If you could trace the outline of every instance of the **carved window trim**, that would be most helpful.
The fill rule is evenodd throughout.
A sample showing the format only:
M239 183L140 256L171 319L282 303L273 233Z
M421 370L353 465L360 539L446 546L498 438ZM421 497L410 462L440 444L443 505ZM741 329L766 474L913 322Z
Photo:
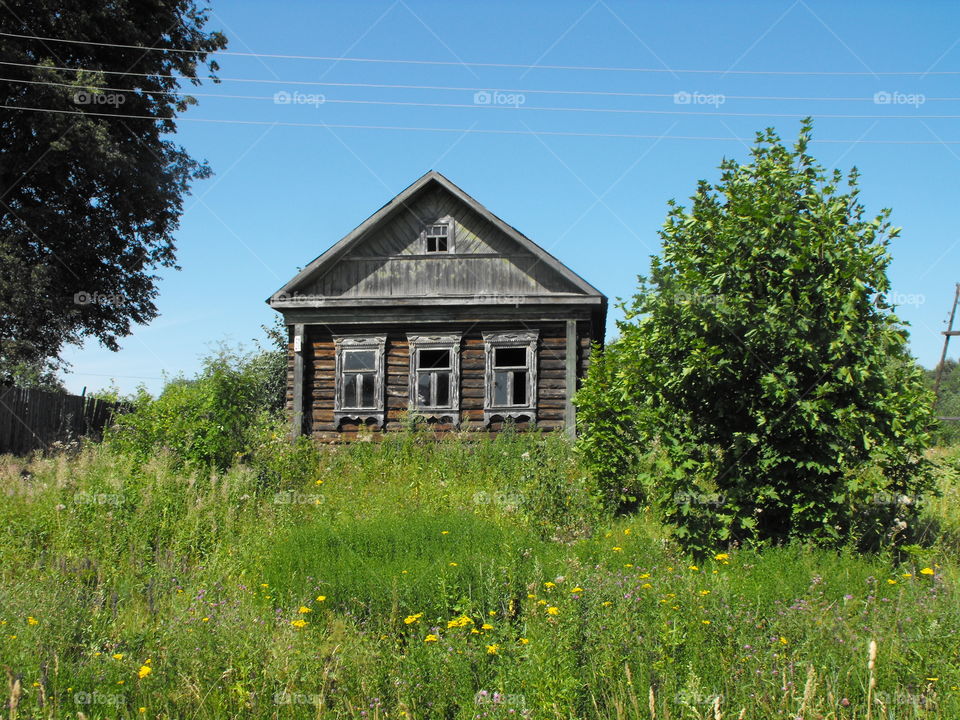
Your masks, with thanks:
M382 428L385 423L384 397L385 383L385 355L386 335L343 335L334 338L335 348L335 386L334 409L334 425L338 430L343 420L351 419L363 424L372 419ZM370 408L344 407L343 399L344 355L352 350L371 350L375 351L374 376L374 407Z
M421 232L421 252L425 255L442 255L440 256L450 255L455 253L456 230L456 223L452 216L445 216L426 224ZM431 232L434 226L442 226L446 226L446 250L435 249L430 251L430 237L441 237Z
M539 338L539 330L526 331L488 331L483 333L485 356L485 378L484 423L489 426L494 416L517 419L527 418L532 424L536 424L537 396L537 350ZM523 405L496 405L494 388L495 370L494 364L495 351L500 348L524 348L526 352L527 403Z
M425 418L440 421L447 419L456 427L460 426L460 377L461 357L460 353L462 333L445 333L428 335L416 334L407 334L409 346L409 411ZM450 378L449 403L444 406L420 406L417 401L418 396L419 354L419 350L450 350Z

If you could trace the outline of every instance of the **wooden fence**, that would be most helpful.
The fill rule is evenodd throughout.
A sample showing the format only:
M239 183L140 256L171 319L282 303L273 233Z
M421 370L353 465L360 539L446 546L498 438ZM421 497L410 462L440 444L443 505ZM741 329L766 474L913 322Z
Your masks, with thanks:
M122 404L68 394L0 385L0 453L25 454L48 446L53 442L84 436L99 437L116 412L124 410Z

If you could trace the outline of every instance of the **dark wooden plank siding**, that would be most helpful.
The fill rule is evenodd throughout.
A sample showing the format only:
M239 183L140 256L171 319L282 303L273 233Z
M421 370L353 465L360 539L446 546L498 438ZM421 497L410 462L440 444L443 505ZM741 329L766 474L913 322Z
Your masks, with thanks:
M482 332L486 330L528 330L534 327L516 323L498 323L487 325L411 326L399 330L394 326L364 326L363 333L387 336L385 352L385 430L390 431L402 430L409 399L409 347L405 334L420 332L431 333L462 332L460 386L461 430L479 430L498 431L503 423L495 420L488 429L484 427L485 356ZM334 426L335 361L334 334L357 333L356 326L345 327L307 326L304 347L305 431L320 440L354 440L361 430L355 423L344 422L339 429ZM565 322L538 324L537 427L550 430L563 428L566 399L566 335ZM579 339L578 375L585 371L590 337L582 335ZM456 430L452 425L434 422L433 429L440 433ZM577 332L589 333L589 323L579 322ZM381 431L371 426L369 430L375 435ZM517 424L522 430L527 424L522 422Z

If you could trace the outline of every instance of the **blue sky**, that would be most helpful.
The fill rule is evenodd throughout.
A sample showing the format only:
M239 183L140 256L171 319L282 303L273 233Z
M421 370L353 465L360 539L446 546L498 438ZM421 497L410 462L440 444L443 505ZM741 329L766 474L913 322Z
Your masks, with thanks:
M892 246L891 278L901 317L910 322L912 351L926 367L937 362L960 259L960 230L955 222L960 174L960 5L954 2L739 2L499 1L461 3L410 0L265 3L237 0L214 3L210 26L228 35L230 52L257 54L220 56L222 84L206 83L194 91L199 103L182 116L177 139L195 157L208 159L216 174L188 196L177 242L180 271L161 272L158 319L124 339L116 354L91 343L64 353L72 368L64 380L73 393L117 384L126 393L141 383L156 393L164 375L195 372L200 357L221 341L249 344L275 316L263 301L295 273L424 172L435 168L614 299L630 296L657 249L668 198L687 199L701 177L712 181L724 156L745 160L754 131L771 125L792 140L804 115L815 117L814 155L827 167L860 168L862 200L871 214L887 206L904 233Z

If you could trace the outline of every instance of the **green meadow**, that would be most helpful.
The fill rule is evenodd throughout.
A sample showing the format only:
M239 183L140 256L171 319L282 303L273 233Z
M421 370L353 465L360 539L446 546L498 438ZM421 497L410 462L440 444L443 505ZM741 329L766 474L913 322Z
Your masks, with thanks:
M276 441L287 466L238 462L223 473L190 471L163 454L144 462L96 443L31 459L0 458L0 662L6 675L6 714L11 718L512 718L960 718L960 595L957 591L960 486L957 454L938 452L940 494L924 500L925 545L903 548L895 555L820 550L798 544L757 551L732 547L699 561L683 554L649 508L611 518L600 512L595 490L564 438L506 433L494 440L432 439L408 432L383 441L301 451Z

